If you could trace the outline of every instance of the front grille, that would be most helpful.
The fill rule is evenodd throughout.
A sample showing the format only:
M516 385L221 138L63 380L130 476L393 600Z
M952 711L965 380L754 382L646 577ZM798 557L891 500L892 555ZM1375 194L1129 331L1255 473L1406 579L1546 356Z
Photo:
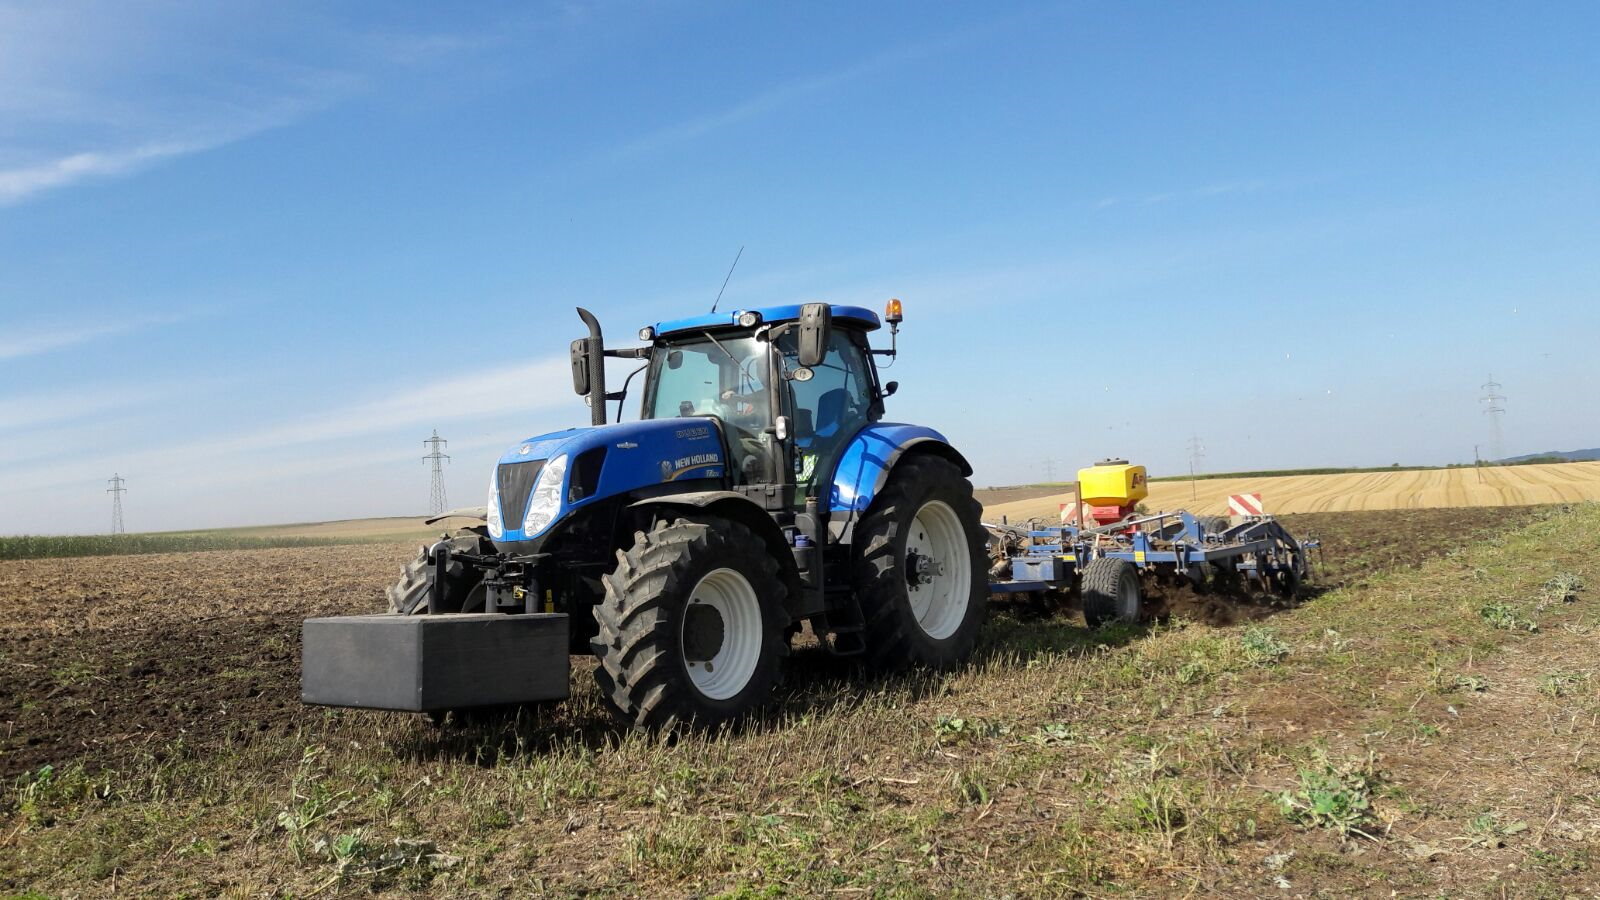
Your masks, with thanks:
M498 467L496 476L503 527L507 530L521 530L532 488L546 461L537 460L527 462L503 464Z

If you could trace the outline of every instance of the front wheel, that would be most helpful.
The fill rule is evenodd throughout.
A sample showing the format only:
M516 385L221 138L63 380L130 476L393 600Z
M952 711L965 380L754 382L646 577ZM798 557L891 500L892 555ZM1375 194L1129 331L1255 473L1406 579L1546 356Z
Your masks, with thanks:
M599 631L590 646L600 661L595 674L604 702L621 719L640 729L672 730L681 726L710 727L739 718L768 701L788 650L783 601L786 591L766 544L744 525L725 520L681 518L637 533L632 548L618 554L617 569L605 577L605 598L593 608Z
M402 615L424 614L428 612L429 602L437 576L437 567L429 552L429 547L423 546L415 559L403 567L399 581L387 589L388 613ZM456 560L449 560L446 569L441 612L484 612L486 591L481 570ZM480 554L489 549L487 538L467 528L447 539L451 552Z
M963 663L973 652L984 617L987 598L986 536L971 485L951 461L932 456L916 456L900 462L856 531L855 586L866 624L868 651L877 666L893 669L912 664L947 670Z

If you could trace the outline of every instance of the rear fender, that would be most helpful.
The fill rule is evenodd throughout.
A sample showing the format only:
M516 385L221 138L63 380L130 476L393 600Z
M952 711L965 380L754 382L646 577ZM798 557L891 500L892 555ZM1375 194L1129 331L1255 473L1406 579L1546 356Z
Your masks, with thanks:
M949 460L966 476L972 475L972 467L941 433L929 427L889 423L875 423L861 430L845 448L835 469L831 491L829 529L835 539L848 543L855 522L867 511L887 480L896 463L907 454L933 454Z

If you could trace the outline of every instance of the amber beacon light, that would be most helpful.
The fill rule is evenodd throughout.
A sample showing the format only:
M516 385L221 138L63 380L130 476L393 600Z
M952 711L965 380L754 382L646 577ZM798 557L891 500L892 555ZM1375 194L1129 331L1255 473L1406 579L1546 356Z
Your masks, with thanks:
M897 324L903 320L902 302L898 299L891 299L887 302L886 309L885 318L888 323Z

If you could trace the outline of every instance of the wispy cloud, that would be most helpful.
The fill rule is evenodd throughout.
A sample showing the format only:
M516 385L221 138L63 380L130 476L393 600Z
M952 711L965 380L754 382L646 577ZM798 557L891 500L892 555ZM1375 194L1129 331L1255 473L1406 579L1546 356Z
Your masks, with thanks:
M157 142L119 150L77 152L9 169L0 170L0 205L15 204L43 191L69 186L80 181L126 174L165 159L211 150L264 129L258 128L231 129L231 133L208 140Z
M0 397L0 433L15 435L26 429L46 424L75 421L165 400L169 401L179 392L170 386L121 387L100 385L91 389L66 392L56 391L31 395Z
M569 388L570 367L566 357L551 357L532 362L476 371L410 385L371 398L284 419L228 435L137 446L114 442L115 459L108 459L103 446L85 447L81 459L53 459L39 465L14 468L0 487L0 495L85 483L109 463L124 471L187 485L252 481L265 460L277 458L287 449L317 444L319 457L346 442L400 431L455 424L459 428L508 416L550 411L579 402ZM124 407L128 401L149 398L134 391L110 392L103 396L92 390L13 399L0 403L0 422L14 415L18 424L64 421ZM195 424L203 423L203 409L197 405Z
M367 89L378 74L420 65L485 46L487 38L441 33L347 31L332 27L321 13L285 11L265 18L249 5L73 4L12 5L0 1L0 207L15 205L55 190L136 173L162 163L213 150L295 122ZM279 32L279 41L262 41L262 30Z
M678 144L686 143L734 124L761 116L810 96L819 94L877 72L889 70L912 61L939 53L969 39L973 31L884 51L833 71L784 82L723 109L698 115L647 133L616 148L609 156L615 161L653 153Z
M147 316L109 321L86 322L70 325L38 327L31 329L14 327L0 335L0 361L43 354L154 325L176 323L190 317L187 313L174 315ZM3 185L3 173L0 173L0 185Z
M1095 205L1095 209L1105 209L1121 205L1151 206L1176 201L1208 198L1231 194L1255 192L1267 187L1268 183L1263 179L1248 179L1217 183L1189 189L1140 195L1110 196L1101 199Z

